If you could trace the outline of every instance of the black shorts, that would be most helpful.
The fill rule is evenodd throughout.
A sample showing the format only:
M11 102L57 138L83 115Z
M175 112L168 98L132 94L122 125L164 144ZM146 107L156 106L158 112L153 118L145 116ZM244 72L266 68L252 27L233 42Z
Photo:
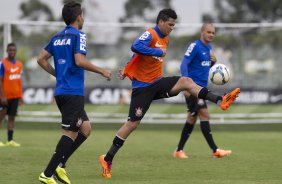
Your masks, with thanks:
M176 84L180 77L176 76L172 77L165 77L161 79L157 82L147 87L141 88L137 88L132 90L131 102L129 111L128 120L129 121L135 121L140 120L142 119L149 108L153 100L167 98L178 95L176 94L171 94L169 93L174 86Z
M198 112L199 109L203 108L207 108L207 105L205 100L201 99L198 98L191 95L192 96L186 97L185 98L185 99L187 107L187 111L191 113L192 116L196 116Z
M84 109L84 98L83 96L69 95L57 95L59 96L55 96L55 99L58 107L62 115L62 121L61 125L63 129L68 130L75 132L77 132L84 121L88 121L89 120L87 115Z
M2 108L7 108L7 110L6 114L9 116L16 116L17 114L19 102L19 99L10 99L6 102L8 102L8 105L5 105L5 106L1 104L0 105L0 110L4 109Z

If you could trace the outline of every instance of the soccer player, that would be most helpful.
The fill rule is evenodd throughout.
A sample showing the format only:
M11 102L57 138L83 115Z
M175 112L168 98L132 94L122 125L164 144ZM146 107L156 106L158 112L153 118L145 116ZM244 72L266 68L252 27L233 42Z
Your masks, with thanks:
M178 94L182 91L187 91L191 94L200 98L209 100L219 105L224 110L226 110L236 98L240 91L240 89L238 88L222 97L211 93L208 89L195 84L191 78L175 76L171 77L163 77L162 65L163 65L169 40L169 35L176 23L177 15L173 9L163 9L158 14L155 27L147 29L140 37L136 39L131 48L134 53L131 59L127 64L125 68L118 73L121 80L128 76L132 81L132 93L130 106L128 120L118 131L113 141L113 143L106 155L100 155L100 162L102 169L102 176L105 178L111 178L111 172L112 162L115 155L122 146L127 138L138 126L153 100L172 97Z
M17 48L15 43L9 43L7 46L7 58L3 58L0 62L0 93L1 97L0 112L0 124L4 118L7 113L8 117L8 122L7 127L8 141L5 145L3 142L0 142L0 147L7 146L18 147L21 145L13 140L15 122L15 118L17 114L18 106L22 104L22 67L23 69L21 61L17 60L16 57Z
M212 65L216 63L216 58L212 51L212 47L211 42L213 41L215 34L215 27L210 23L204 23L201 28L200 38L190 44L185 54L181 64L181 72L182 76L191 78L197 84L204 87L208 87L208 80L209 70ZM184 92L186 102L188 110L187 119L182 131L180 139L177 147L173 154L174 158L189 158L183 150L184 146L192 132L195 124L199 116L201 130L209 146L212 151L212 155L216 157L223 157L231 154L231 150L227 150L219 149L215 143L211 132L209 120L209 115L206 102L205 100L193 96L186 92Z
M58 180L67 184L71 183L64 168L67 160L72 154L87 138L90 134L91 130L91 125L87 115L84 109L84 70L86 70L100 74L107 79L110 80L112 75L110 71L101 68L90 63L86 58L87 51L86 40L86 34L80 31L82 29L84 22L84 17L81 6L81 4L73 1L64 5L62 12L62 16L64 21L67 26L55 35L41 52L38 57L38 63L43 69L56 78L56 85L54 94L57 105L62 115L62 125L63 133L57 145L54 153L45 170L39 175L39 181L47 184L56 183L53 177L54 174ZM55 69L47 60L53 56Z

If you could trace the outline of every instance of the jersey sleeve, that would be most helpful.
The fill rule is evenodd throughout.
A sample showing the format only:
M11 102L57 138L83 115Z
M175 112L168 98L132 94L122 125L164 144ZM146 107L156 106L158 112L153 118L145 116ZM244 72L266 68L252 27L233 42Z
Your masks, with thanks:
M75 51L75 53L78 53L86 55L87 53L87 38L85 33L79 32L77 35Z
M0 76L4 76L4 63L3 65L2 61L0 61Z
M135 40L131 47L131 50L136 53L144 55L154 56L161 57L163 55L163 51L161 49L157 48L151 48L148 46L150 43L152 39L152 36L150 32L149 31L145 31L140 37Z
M45 47L44 49L52 55L53 55L53 44L52 39Z
M180 68L182 76L186 76L187 78L188 74L188 68L189 64L193 59L196 55L198 51L197 47L195 42L194 42L190 44L185 53L183 60L182 60Z

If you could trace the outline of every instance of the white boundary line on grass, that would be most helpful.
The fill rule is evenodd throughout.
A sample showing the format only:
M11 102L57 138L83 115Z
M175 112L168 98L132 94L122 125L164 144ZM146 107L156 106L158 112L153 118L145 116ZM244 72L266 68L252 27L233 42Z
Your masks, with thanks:
M236 113L232 114L211 114L211 123L214 124L253 124L276 123L282 123L282 113ZM36 111L20 111L17 121L26 122L40 122L57 123L61 122L61 114L58 112ZM142 123L155 124L183 124L186 118L186 113L174 114L147 113L142 120ZM89 119L90 117L91 122L96 123L124 123L127 118L127 114L123 113L88 113Z

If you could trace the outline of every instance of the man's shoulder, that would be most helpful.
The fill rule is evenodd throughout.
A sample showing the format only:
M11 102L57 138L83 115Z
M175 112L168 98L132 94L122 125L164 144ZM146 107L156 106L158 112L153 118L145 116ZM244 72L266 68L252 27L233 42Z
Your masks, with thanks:
M198 39L196 40L190 44L193 45L194 50L196 51L201 50L202 43L200 43L202 42Z
M70 30L69 28L69 33L71 34L78 35L82 35L80 34L85 35L85 33L77 29L73 28L71 28Z
M1 58L0 63L0 64L4 64L3 65L7 64L7 62L8 62L6 58Z
M78 35L81 34L85 34L85 33L79 30L73 28L72 30L71 28L71 33Z
M198 46L202 44L203 43L199 40L201 39L198 39L193 42L191 43L196 43L194 44Z
M188 45L188 49L192 51L193 49L194 51L199 49L200 44L199 44L198 40L196 40L192 42Z
M66 28L58 32L53 38L56 37L60 37L66 35L73 35L77 36L81 35L85 35L85 33L79 30L72 27L66 27Z
M16 59L16 64L20 66L24 65L22 64L24 63L20 60Z

